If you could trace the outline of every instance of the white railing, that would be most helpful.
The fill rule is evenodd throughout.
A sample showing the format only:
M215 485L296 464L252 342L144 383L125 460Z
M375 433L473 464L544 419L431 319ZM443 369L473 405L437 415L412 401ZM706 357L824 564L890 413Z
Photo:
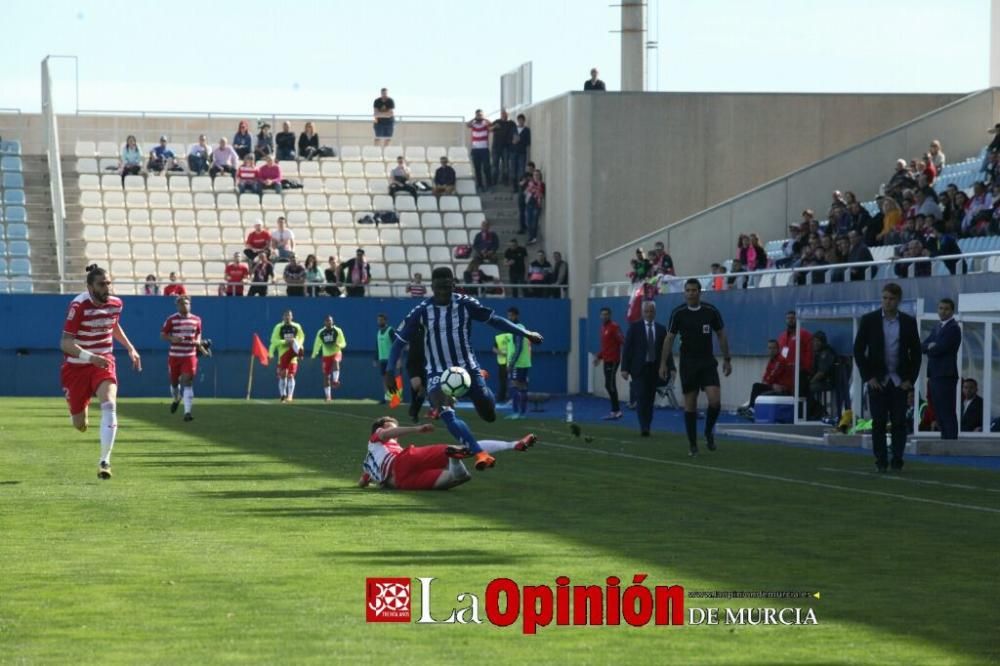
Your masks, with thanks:
M706 274L686 276L660 276L660 287L666 286L668 292L681 292L685 281L692 278L699 280L705 290L711 290L715 279L722 278L724 290L750 288L765 288L777 286L798 286L797 274L805 274L806 284L813 284L812 273L825 273L824 283L852 282L848 279L835 282L830 279L831 272L862 268L867 269L888 266L930 263L958 260L967 262L967 273L991 271L1000 273L1000 250L914 258L895 257L874 261L830 264L818 267L774 268L734 273ZM622 281L598 283L591 286L590 297L628 296L634 291L639 283ZM729 278L735 278L738 284L746 278L746 287L729 286ZM894 272L879 279L903 279ZM907 277L914 277L914 268L907 270ZM978 271L974 269L977 260L982 260ZM956 271L961 272L957 265Z
M60 279L65 278L65 227L66 213L61 168L58 128L56 114L53 104L52 85L49 69L49 60L47 56L41 63L42 77L42 109L44 138L43 143L47 156L50 185L50 191L56 251L56 264Z

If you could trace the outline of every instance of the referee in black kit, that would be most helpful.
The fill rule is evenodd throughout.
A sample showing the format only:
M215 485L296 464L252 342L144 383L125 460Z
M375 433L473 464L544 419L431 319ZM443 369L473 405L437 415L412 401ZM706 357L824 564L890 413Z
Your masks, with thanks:
M701 283L694 278L686 280L684 290L686 303L677 307L672 311L664 344L659 373L662 379L668 378L668 361L671 357L675 335L681 336L679 375L684 396L685 424L690 447L689 456L698 455L697 436L697 400L699 391L703 389L708 400L705 429L707 448L711 451L717 450L714 440L714 428L720 412L720 381L717 368L718 363L713 354L712 331L718 336L720 349L723 355L723 374L728 377L732 372L730 352L721 313L711 304L701 302Z

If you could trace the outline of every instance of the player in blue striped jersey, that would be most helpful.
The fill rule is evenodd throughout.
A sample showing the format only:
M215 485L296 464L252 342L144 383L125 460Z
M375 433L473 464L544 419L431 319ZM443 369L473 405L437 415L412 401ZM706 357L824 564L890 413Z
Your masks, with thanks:
M469 393L477 412L484 421L492 422L496 419L495 400L480 373L480 366L475 356L470 337L472 321L486 323L498 330L526 337L536 345L544 341L541 335L494 313L492 309L484 306L476 299L465 295L454 294L454 278L451 270L445 266L433 270L431 282L432 297L423 300L409 313L398 328L384 378L386 387L391 391L397 390L394 369L403 349L421 325L424 330L424 346L428 383L426 390L432 406L438 410L450 433L476 457L475 468L481 470L493 466L495 459L481 448L465 422L459 419L440 387L440 377L443 371L452 366L462 367L468 371L473 383Z

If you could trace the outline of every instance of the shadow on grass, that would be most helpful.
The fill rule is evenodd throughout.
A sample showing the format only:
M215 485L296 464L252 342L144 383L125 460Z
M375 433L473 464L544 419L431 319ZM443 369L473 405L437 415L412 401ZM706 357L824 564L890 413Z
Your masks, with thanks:
M198 482L207 483L228 482L259 482L301 479L313 476L319 476L319 472L302 472L300 473L280 473L258 474L207 474L199 475L195 474L187 475L176 475L169 477L172 480L184 482Z
M421 565L466 565L474 561L477 566L490 565L511 565L523 562L529 558L510 553L500 554L494 551L471 549L456 549L445 551L422 551L400 550L366 551L350 551L331 553L327 554L342 562L364 564L384 565L405 561Z
M999 530L991 514L762 479L722 475L688 467L546 449L544 435L533 453L501 455L497 468L476 476L471 483L446 493L407 493L407 503L393 501L391 492L354 506L336 502L363 492L355 487L372 419L384 408L360 405L332 410L206 403L199 406L199 430L185 429L157 406L135 403L129 409L130 417L177 433L176 447L190 435L231 450L226 452L122 452L120 459L147 466L219 468L258 463L226 461L235 451L278 459L344 483L344 487L201 492L208 499L316 500L316 506L250 508L246 513L255 516L328 518L408 514L478 515L489 523L482 528L454 527L456 546L466 545L474 533L510 530L551 534L565 541L564 549L551 553L555 561L580 562L582 557L599 563L598 551L668 571L668 584L684 584L688 580L710 581L710 589L753 590L821 590L823 598L813 603L819 618L868 625L905 641L909 636L955 653L989 659L996 649L994 601L1000 592L995 569ZM733 447L716 456L720 466L731 464L778 476L812 478L827 454L819 452ZM484 424L473 416L468 421L477 432L512 439L523 434L524 423ZM667 447L649 447L643 455L687 461L679 439ZM360 552L359 562L381 557L420 564L421 553ZM417 438L417 444L450 439L440 427L434 435ZM932 489L908 489L905 494L933 496ZM927 617L929 602L946 612ZM608 571L601 574L630 577L635 571ZM451 559L455 550L425 555ZM468 555L454 558L463 562L477 559ZM219 473L218 481L236 480ZM184 456L204 460L184 463ZM581 444L564 436L563 443ZM463 495L457 508L454 494Z

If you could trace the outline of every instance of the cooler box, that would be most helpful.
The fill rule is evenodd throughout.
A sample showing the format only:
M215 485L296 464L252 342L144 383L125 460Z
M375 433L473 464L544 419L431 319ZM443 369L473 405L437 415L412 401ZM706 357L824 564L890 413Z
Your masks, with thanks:
M791 396L759 396L755 402L754 407L754 423L794 423L795 398Z

